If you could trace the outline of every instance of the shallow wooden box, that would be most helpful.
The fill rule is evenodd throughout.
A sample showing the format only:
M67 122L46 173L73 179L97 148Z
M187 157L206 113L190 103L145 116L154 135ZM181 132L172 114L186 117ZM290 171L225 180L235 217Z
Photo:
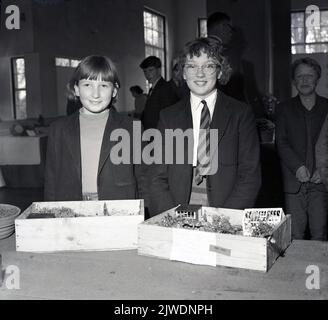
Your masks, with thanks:
M176 228L171 228L154 225L155 222L161 220L163 216L167 214L174 215L175 207L138 225L138 254L202 265L235 267L267 272L279 256L284 252L291 242L291 220L289 215L285 216L281 222L275 229L270 239L238 235L226 234ZM208 215L221 215L228 216L232 224L242 224L243 211L239 210L223 209L219 208L203 207L202 211Z
M102 251L109 250L137 249L137 225L144 220L144 204L143 200L114 200L112 201L83 201L61 202L35 202L28 208L15 220L16 246L16 251L41 252L96 250ZM84 217L48 218L27 219L30 213L36 210L57 208L62 207L73 209L77 213L83 215L93 215ZM109 215L103 215L105 202Z

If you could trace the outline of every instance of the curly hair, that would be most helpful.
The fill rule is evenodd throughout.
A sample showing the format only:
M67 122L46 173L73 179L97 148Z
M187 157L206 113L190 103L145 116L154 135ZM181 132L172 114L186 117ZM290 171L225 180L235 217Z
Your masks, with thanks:
M221 75L218 80L220 84L224 85L228 82L230 78L232 73L232 69L229 63L227 58L222 54L223 48L221 41L220 41L214 37L209 37L205 38L198 38L194 40L187 43L184 47L180 55L179 59L179 63L181 72L182 72L188 55L191 59L194 56L199 57L203 53L207 54L211 58L217 61L221 69Z

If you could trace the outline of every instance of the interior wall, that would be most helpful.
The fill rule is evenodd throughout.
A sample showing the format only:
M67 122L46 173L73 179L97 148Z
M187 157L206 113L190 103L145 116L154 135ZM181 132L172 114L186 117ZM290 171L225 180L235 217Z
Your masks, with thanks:
M216 11L222 11L227 13L232 19L233 25L239 32L240 43L245 42L241 52L241 69L244 76L244 84L248 102L252 105L255 112L258 116L262 116L264 109L262 101L262 96L270 94L274 94L278 99L283 100L290 96L290 81L288 72L290 64L290 1L286 0L255 0L251 1L209 0L207 2L208 15Z
M34 26L35 42L35 51L40 53L41 83L48 83L42 92L42 101L44 113L48 116L54 116L58 114L57 103L57 83L55 61L55 57L66 57L81 58L93 54L107 55L113 60L117 67L122 86L119 93L117 108L122 112L130 109L133 101L128 88L131 84L140 83L143 76L137 65L144 58L142 1L137 0L98 0L97 2L89 0L73 0L68 2L63 2L52 7L33 4L33 11L36 22Z
M290 74L292 56L291 51L291 40L290 31L291 21L290 16L291 8L290 1L282 0L270 0L271 7L272 27L272 47L273 71L272 75L273 85L273 94L281 101L285 100L291 97L291 72Z
M14 109L13 100L12 80L11 73L11 58L26 55L24 54L33 52L33 26L31 4L31 0L2 0L2 3L0 24L0 86L1 90L0 99L0 119L5 120L12 120L14 116L13 107ZM9 15L4 12L8 5L16 5L19 7L21 15L20 28L19 30L7 30L5 23ZM33 82L30 87L33 88Z
M0 99L0 120L9 120L13 119L14 114L13 113L13 103L12 99L13 95L11 85L11 61L9 57L0 57L0 86L1 90Z
M240 53L240 62L244 79L244 84L248 102L252 105L256 114L262 114L261 96L267 93L268 74L266 74L266 65L268 62L267 48L266 19L266 3L262 0L245 1L215 0L207 0L207 7L208 15L216 11L222 11L228 14L232 19L234 27L238 29L238 40L242 46Z
M305 10L307 6L312 5L316 5L320 8L324 9L328 9L328 4L327 0L291 0L291 9L294 11L300 11Z
M197 37L198 37L198 19L207 17L207 0L179 0L175 2L176 25L175 38L175 54L182 49L186 42L190 41Z
M142 71L139 67L140 62L145 58L143 21L143 8L147 7L165 16L167 29L167 64L168 68L167 79L171 78L170 69L171 60L176 51L180 49L184 43L194 38L197 34L197 26L198 18L206 15L206 0L96 0L45 1L23 0L3 0L4 7L8 4L17 4L23 14L23 19L20 31L10 31L0 28L1 43L0 54L1 58L24 55L27 60L26 71L27 84L28 116L37 116L41 114L45 117L51 117L56 116L64 110L63 102L58 106L58 100L64 102L66 91L60 97L59 89L65 87L65 76L58 80L55 63L55 57L81 58L91 54L109 55L117 66L122 86L119 92L119 97L116 107L121 111L128 111L133 109L134 101L128 87L135 85L139 85L145 89L145 79ZM0 95L0 117L8 118L12 117L12 99L10 90L6 90L5 94ZM10 72L8 68L8 59L1 59L0 68L7 70L0 74L0 83L6 83L7 89L11 86Z

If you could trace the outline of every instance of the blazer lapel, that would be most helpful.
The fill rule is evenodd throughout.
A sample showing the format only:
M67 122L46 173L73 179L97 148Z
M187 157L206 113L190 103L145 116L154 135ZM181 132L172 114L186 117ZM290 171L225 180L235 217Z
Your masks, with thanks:
M193 123L191 110L190 97L188 96L181 101L181 107L180 112L177 117L176 119L176 123L175 128L179 128L183 131L190 130L191 133L193 128ZM191 136L192 143L191 141L191 150L188 149L188 143L184 143L184 159L185 159L184 163L187 163L186 160L192 159L193 155L193 146L194 142L193 137L193 133ZM187 155L189 151L190 155Z
M210 126L210 129L218 129L218 142L219 143L215 144L215 148L211 153L212 157L214 155L223 136L226 130L229 121L231 116L231 112L229 108L229 104L227 99L226 97L222 92L218 91L218 96L216 102L214 111L212 119Z
M115 141L111 141L110 138L112 132L116 129L120 128L120 124L122 120L122 119L118 120L116 112L113 107L111 107L106 125L104 132L101 149L99 160L98 169L98 177L107 159L110 155L110 152L112 148L117 142Z
M81 180L81 154L80 133L79 114L78 112L73 116L72 116L69 122L69 123L65 129L68 133L64 135L67 137L66 141L69 152L72 159L73 165L77 173L77 175Z

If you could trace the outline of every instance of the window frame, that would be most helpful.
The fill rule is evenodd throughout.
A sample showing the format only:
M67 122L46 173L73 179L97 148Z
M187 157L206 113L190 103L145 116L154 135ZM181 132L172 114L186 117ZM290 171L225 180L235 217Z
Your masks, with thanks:
M26 60L24 56L15 56L10 58L11 62L11 69L12 91L13 111L13 115L15 120L24 120L28 118L27 113L27 90L26 69ZM17 75L20 74L16 72L15 62L20 59L24 59L24 69L25 87L23 88L18 88L18 86L16 86L16 81L18 84L18 80ZM21 91L25 91L25 118L17 118L17 109L18 105L16 97L16 93Z
M67 67L72 68L76 68L77 66L82 60L77 58L73 58L60 56L56 56L55 59L55 65L56 67L60 67L67 68ZM58 59L65 60L67 60L68 64L69 65L61 65L56 63L58 63Z
M203 21L204 22L205 20L207 26L207 18L200 18L202 17L198 18L198 37L202 37L201 30L201 26ZM206 35L202 36L204 37L207 37L208 36L207 27L206 28Z
M148 47L159 50L162 50L164 58L163 61L161 59L162 66L163 78L166 79L168 74L167 69L167 43L166 22L166 16L154 10L144 6L143 11L143 22L144 40L145 54L145 58L147 57L146 52L146 48ZM154 30L147 27L146 27L144 18L144 14L145 12L149 13L158 17L162 19L163 23L163 48L152 45L150 45L146 43L145 34L145 30L147 29Z
M328 53L328 52L319 51L311 52L306 52L306 46L317 45L326 45L328 51L328 39L327 41L317 42L306 42L306 32L308 28L306 26L306 11L304 10L292 10L291 13L291 22L292 22L292 18L292 14L302 13L303 15L303 27L302 25L303 31L303 42L296 43L292 43L292 23L291 24L290 27L290 32L291 54L305 54L324 53ZM299 46L303 46L304 48L304 52L302 53L293 53L293 48L297 47ZM328 14L328 8L320 8L320 15L321 13L322 12L327 12ZM327 26L324 26L328 28L328 23ZM320 24L320 28L322 27Z

